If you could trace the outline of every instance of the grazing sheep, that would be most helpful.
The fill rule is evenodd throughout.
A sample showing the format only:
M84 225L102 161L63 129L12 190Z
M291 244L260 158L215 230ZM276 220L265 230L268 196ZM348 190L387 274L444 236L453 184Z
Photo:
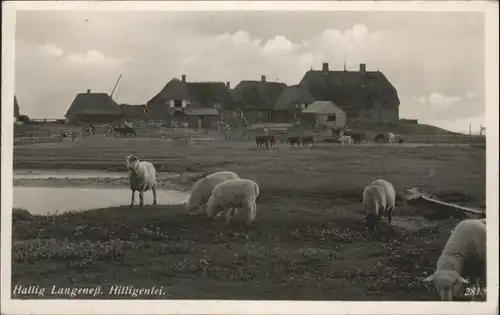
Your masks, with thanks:
M239 179L239 177L236 173L229 171L220 171L208 175L200 179L194 184L186 206L188 213L192 215L199 214L206 209L204 207L212 194L214 187L215 187L222 182L232 179Z
M387 216L389 224L392 224L392 212L394 211L396 198L396 192L393 185L389 182L385 180L381 179L378 179L373 182L372 181L372 185L378 185L383 187L385 192L386 198L386 206L385 210L384 210Z
M425 282L433 282L440 296L441 300L446 301L451 301L462 285L470 282L463 277L475 280L475 285L479 290L479 279L485 280L486 262L486 228L485 221L476 219L467 219L460 222L453 230L436 264L436 269L433 274L424 279Z
M363 207L366 214L366 221L367 225L370 230L380 229L380 224L381 218L387 205L386 195L383 186L371 184L364 188L363 195Z
M388 135L388 143L395 143L395 135L393 133L389 132L388 131L387 137Z
M246 212L247 216L246 223L249 224L255 219L257 207L256 206L256 200L259 194L259 188L258 184L251 180L245 179L231 179L218 184L214 189L210 198L207 204L207 217L212 218L221 212L225 211L227 225L231 220L232 216L236 215L238 208L243 208Z
M139 191L140 202L140 206L143 206L144 192L151 190L153 194L153 204L156 205L157 204L156 191L156 172L155 168L151 162L145 161L140 161L137 157L133 155L129 155L126 159L126 167L129 172L129 182L132 193L130 208L134 205L135 196L135 192Z

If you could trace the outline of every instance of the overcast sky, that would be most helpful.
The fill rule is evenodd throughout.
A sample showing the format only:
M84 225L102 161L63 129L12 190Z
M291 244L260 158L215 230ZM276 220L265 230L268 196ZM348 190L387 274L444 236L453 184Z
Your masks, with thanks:
M157 94L170 79L186 74L188 81L230 81L233 87L241 80L259 80L261 75L266 75L269 81L279 81L290 85L298 83L309 68L320 69L323 62L328 62L331 69L342 69L345 57L348 69L357 70L360 63L367 63L367 70L380 69L397 89L401 101L400 114L401 118L417 118L423 123L429 123L455 131L467 131L470 121L476 130L484 120L484 17L482 13L442 12L403 13L399 12L147 12L18 11L16 29L16 67L15 90L22 112L34 118L62 118L76 94L89 88L93 91L110 93L119 75L124 74L113 97L120 103L143 104Z

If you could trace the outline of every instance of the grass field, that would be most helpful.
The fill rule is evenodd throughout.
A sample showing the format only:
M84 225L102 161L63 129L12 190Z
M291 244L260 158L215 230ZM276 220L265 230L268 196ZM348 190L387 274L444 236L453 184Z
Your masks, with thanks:
M143 209L123 207L44 217L36 216L27 221L15 220L13 228L13 255L12 284L65 285L132 285L139 287L162 284L167 295L152 298L273 299L334 300L436 300L435 288L420 282L425 273L431 272L455 220L435 221L420 229L405 229L402 224L385 228L379 237L366 233L361 205L362 189L374 179L383 178L391 181L400 193L405 188L419 186L446 201L477 207L485 207L485 150L465 147L426 147L317 145L311 148L289 148L283 144L272 150L254 148L256 144L242 142L231 145L217 142L186 145L159 140L131 139L96 139L91 141L23 146L14 148L14 168L22 169L93 169L124 170L124 157L131 153L153 162L159 172L210 172L223 169L237 172L241 177L255 180L261 186L256 221L248 228L236 222L228 226L222 221L189 217L182 206L147 206ZM395 222L416 221L425 209L413 209L398 199Z

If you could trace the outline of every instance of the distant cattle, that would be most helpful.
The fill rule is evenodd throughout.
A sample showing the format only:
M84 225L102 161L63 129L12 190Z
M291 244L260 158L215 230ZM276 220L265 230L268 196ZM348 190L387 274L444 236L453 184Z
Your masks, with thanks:
M126 127L115 127L113 130L118 133L122 135L129 136L127 135L136 136L136 133L134 128Z
M299 147L301 143L301 138L298 136L289 136L287 142L291 145L289 146L294 147L294 145L298 145L296 146Z
M313 145L314 144L314 140L313 136L304 136L300 138L300 140L302 144L303 147L305 147L309 144Z
M375 137L374 141L377 142L384 141L385 139L385 135L381 133L380 133Z
M357 144L363 143L366 142L366 135L363 133L356 132L352 132L348 134L344 134L351 136L352 142L352 143Z
M258 148L262 147L262 148L266 147L267 148L272 147L276 147L276 141L275 136L271 135L263 135L261 136L256 136L256 143Z

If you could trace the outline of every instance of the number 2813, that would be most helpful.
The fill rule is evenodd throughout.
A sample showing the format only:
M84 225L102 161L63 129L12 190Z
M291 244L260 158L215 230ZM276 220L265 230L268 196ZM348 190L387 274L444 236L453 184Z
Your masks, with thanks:
M486 288L468 287L466 288L465 289L465 296L486 296Z

